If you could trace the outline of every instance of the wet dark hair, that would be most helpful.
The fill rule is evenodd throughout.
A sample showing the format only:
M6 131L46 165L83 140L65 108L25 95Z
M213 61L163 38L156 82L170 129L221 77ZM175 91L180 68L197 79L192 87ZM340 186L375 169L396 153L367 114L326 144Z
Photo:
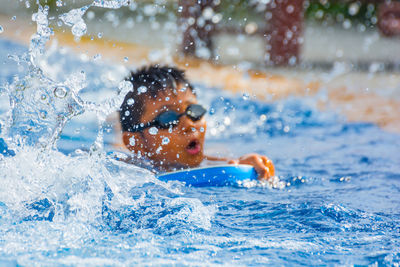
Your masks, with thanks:
M133 127L139 124L144 110L144 103L146 98L150 98L154 99L158 96L160 92L164 92L168 90L176 90L178 85L182 85L190 89L193 94L196 94L192 86L186 78L183 70L174 67L153 65L154 66L144 67L135 72L132 71L124 80L132 82L133 90L127 93L119 110L119 115L122 128L122 131L132 131Z

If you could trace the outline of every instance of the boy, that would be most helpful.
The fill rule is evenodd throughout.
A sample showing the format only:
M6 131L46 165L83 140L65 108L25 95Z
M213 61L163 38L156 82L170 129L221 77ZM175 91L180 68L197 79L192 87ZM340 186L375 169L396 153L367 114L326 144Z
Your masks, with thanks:
M168 171L199 166L204 160L219 161L224 161L230 164L250 164L254 167L260 179L268 179L274 175L274 165L267 157L256 154L249 154L235 160L205 156L203 151L206 128L206 122L204 116L207 110L197 103L195 91L184 75L184 71L171 67L161 67L156 65L133 72L125 79L133 84L133 90L126 95L119 112L122 129L122 137L124 145L135 155L134 163L138 165L151 165L154 170L163 171Z

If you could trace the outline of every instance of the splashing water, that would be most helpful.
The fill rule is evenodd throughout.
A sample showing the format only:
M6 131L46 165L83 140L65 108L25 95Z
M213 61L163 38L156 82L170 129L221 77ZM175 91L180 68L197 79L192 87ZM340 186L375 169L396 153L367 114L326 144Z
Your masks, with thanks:
M132 83L124 81L118 85L118 90L114 96L99 102L87 101L81 98L80 94L87 84L87 78L83 71L73 73L66 77L59 74L64 68L49 66L50 58L44 47L54 33L49 27L48 18L49 7L39 5L38 12L31 17L37 24L37 32L32 37L29 53L14 57L17 64L26 65L27 73L21 78L17 76L1 91L10 97L10 109L1 123L1 136L7 143L9 150L0 151L0 232L5 245L0 247L0 264L4 255L11 256L26 253L38 254L38 247L44 251L52 251L59 245L71 248L80 248L90 240L95 248L102 238L107 238L107 232L101 234L102 230L110 230L122 233L138 231L146 238L147 232L139 229L148 229L152 232L167 235L210 228L210 223L215 208L204 206L199 200L181 196L180 185L166 184L158 181L153 174L143 169L115 160L113 156L106 156L103 147L104 129L107 117L119 107L124 97L132 88ZM93 142L89 151L75 150L73 154L68 156L56 150L57 142L64 128L69 121L85 113L95 113L97 122L96 138ZM115 9L127 5L129 1L96 1L90 5L75 9L60 15L60 19L71 28L73 34L77 39L86 33L86 25L82 17L91 6ZM13 245L28 242L34 246L20 246L16 249ZM19 259L18 263L29 265L30 259ZM57 235L61 243L53 241ZM66 259L70 264L73 259ZM61 76L63 81L57 81ZM47 263L53 262L48 258ZM61 263L63 259L55 261Z
M230 95L199 85L199 100L209 106L207 138L209 152L225 151L235 156L251 152L267 153L275 161L281 176L274 189L259 183L223 188L187 188L176 182L162 183L146 170L115 160L114 154L106 154L112 143L107 143L107 117L118 108L125 94L133 88L130 82L106 84L101 77L112 71L122 80L125 70L118 67L89 64L85 71L75 71L84 64L45 47L53 33L48 24L48 7L41 5L32 18L37 24L37 33L33 35L28 54L13 57L18 64L27 65L20 78L17 68L0 70L0 76L12 77L0 92L10 98L10 109L1 111L1 134L9 148L0 152L0 265L164 265L201 263L205 265L316 265L321 263L346 265L357 264L396 265L400 260L398 200L399 135L389 134L370 124L345 122L335 114L319 112L312 103L299 99L290 99L270 104L256 101L248 95ZM83 16L91 7L118 8L132 4L127 1L95 1L89 5L64 13L59 17L78 39L87 31ZM92 95L107 95L103 100L87 100ZM54 53L57 63L52 65L50 53ZM165 138L163 145L171 142Z
M59 16L60 19L67 25L71 27L71 31L74 36L78 39L86 33L87 29L86 23L82 17L87 11L91 7L98 7L110 9L118 9L124 6L128 6L131 2L128 0L111 0L107 1L101 0L94 0L90 5L84 6L80 8L73 9L66 13Z
M47 6L43 7L40 5L37 13L33 14L32 20L37 23L37 32L33 35L31 39L29 53L31 62L33 66L37 66L37 60L40 55L43 55L45 48L45 44L50 40L50 36L55 33L49 28L48 20L47 17L48 17L49 7Z
M73 117L83 112L83 102L77 95L78 92L70 89L66 84L58 84L50 80L44 76L40 69L32 68L31 73L21 81L17 80L7 88L10 96L12 111L8 134L11 139L13 144L18 145L30 145L28 146L38 145L45 147L49 145L54 146L57 139L67 121Z
M10 129L8 133L11 138L13 143L17 145L27 144L29 145L38 144L42 146L55 145L55 141L59 136L66 122L76 115L80 114L86 110L96 111L99 119L100 128L109 114L115 110L119 106L127 92L132 89L130 83L122 82L119 87L118 96L98 105L94 103L84 103L78 96L79 91L84 87L85 77L80 78L78 74L68 77L64 83L58 83L47 77L39 67L40 63L39 59L43 56L45 49L45 45L54 33L49 26L48 17L49 7L38 4L38 12L32 15L32 20L37 23L37 31L32 37L29 52L29 74L21 80L16 79L7 89L11 101L12 115L10 121ZM82 17L91 6L116 9L129 4L129 1L103 1L95 0L89 5L77 9L73 9L59 17L66 25L71 26L71 31L77 39L86 33L86 25ZM93 147L101 147L102 139L102 132L100 129L98 138ZM27 60L23 58L18 60L23 61Z
M61 15L60 18L66 25L71 26L71 30L73 35L77 38L79 38L85 34L87 29L87 27L82 17L86 12L89 8L91 6L86 6L78 9L74 9L65 14Z

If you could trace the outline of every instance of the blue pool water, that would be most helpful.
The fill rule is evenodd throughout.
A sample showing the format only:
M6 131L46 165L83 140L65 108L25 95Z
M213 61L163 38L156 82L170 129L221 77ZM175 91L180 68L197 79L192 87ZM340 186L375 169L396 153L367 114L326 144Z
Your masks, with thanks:
M398 265L400 261L400 135L386 132L370 123L350 123L334 112L321 112L316 109L318 98L289 98L285 100L267 103L245 96L232 94L197 84L200 102L209 107L206 151L210 154L220 154L237 157L246 153L255 152L267 155L274 161L280 182L273 187L261 183L238 186L193 188L176 182L162 183L146 171L108 158L105 152L112 149L114 138L113 121L106 122L101 128L104 133L104 147L92 148L99 134L98 113L87 111L67 123L57 143L57 149L38 147L34 144L17 147L8 141L9 149L15 150L15 155L0 156L0 266L63 265L268 265ZM79 94L82 100L100 103L114 94L125 69L108 63L88 61L55 48L49 52L41 69L55 80L63 81L72 73L84 71L87 85ZM7 139L5 132L9 124L10 109L5 84L26 75L28 67L15 63L7 54L23 54L27 48L0 38L0 93L0 114L3 138Z

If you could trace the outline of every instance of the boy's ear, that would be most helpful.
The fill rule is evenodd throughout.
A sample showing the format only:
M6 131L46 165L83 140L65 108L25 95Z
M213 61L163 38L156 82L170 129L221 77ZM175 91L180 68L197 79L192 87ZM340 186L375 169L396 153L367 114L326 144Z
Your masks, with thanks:
M143 137L140 133L136 132L138 133L127 132L127 131L122 133L122 139L125 146L131 151L136 153L139 151L144 152L145 144L143 138Z

